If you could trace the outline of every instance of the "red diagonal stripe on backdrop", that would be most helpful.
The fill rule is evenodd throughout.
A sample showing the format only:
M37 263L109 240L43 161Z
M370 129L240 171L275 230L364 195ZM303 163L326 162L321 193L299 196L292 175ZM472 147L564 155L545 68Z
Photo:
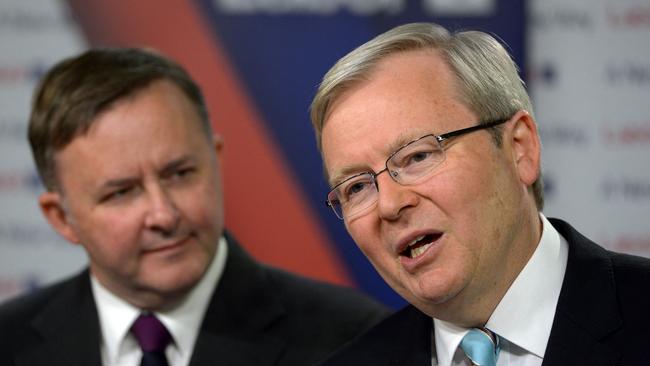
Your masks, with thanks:
M92 45L97 46L145 46L157 49L182 64L198 82L203 89L215 129L225 137L225 145L222 163L224 184L226 225L254 256L266 262L309 276L347 285L352 282L334 252L323 229L308 205L305 197L279 153L267 135L262 119L244 90L213 31L191 1L183 0L158 1L154 0L69 0L72 9Z

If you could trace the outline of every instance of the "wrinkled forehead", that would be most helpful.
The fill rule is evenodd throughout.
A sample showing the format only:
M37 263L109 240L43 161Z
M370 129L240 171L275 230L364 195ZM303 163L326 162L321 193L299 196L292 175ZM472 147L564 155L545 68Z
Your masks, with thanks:
M426 99L429 103L438 104L448 103L451 99L454 103L465 101L459 86L460 82L451 67L439 51L434 48L420 48L395 53L385 56L348 79L341 82L331 91L324 113L320 129L321 134L331 119L337 108L353 95L359 94L364 90L376 88L392 88L394 100L389 102L401 103L415 96ZM404 108L409 108L406 103ZM360 102L365 103L367 99Z
M468 124L476 122L474 115L458 97L455 76L447 65L436 53L429 50L398 53L382 60L368 77L343 91L331 103L322 129L321 140L322 153L326 169L332 181L337 174L357 169L361 161L371 166L365 168L378 168L390 154L405 144L425 134L438 134L464 127Z

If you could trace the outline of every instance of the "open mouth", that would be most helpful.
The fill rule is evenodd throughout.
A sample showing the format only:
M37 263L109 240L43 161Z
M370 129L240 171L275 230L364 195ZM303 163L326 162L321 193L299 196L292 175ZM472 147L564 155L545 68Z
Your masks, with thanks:
M400 254L401 255L412 259L416 258L425 253L428 248L443 235L441 234L426 234L418 237L411 241L407 246Z

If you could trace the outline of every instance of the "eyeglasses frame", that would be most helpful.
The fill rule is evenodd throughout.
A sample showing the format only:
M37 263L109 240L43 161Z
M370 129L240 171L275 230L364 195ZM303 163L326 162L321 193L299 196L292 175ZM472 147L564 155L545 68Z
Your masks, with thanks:
M350 180L361 175L368 174L372 177L373 181L378 192L379 189L377 181L377 176L388 170L392 180L401 185L403 185L395 179L396 175L389 171L388 163L397 153L406 147L423 139L429 137L433 137L437 140L439 144L451 138L456 137L476 131L492 128L502 124L510 120L510 117L477 124L473 126L453 131L438 135L432 134L427 134L411 141L403 145L398 148L388 156L385 162L385 168L376 173L373 171L365 171L348 177L336 185L328 192L327 197L341 185ZM343 215L339 216L334 206L328 198L325 201L326 206L330 207L335 214L339 219L344 220Z

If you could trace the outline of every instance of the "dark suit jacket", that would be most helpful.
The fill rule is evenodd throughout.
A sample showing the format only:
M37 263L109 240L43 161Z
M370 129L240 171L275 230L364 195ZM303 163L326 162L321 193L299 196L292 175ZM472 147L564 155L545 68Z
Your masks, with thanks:
M258 264L242 250L232 237L228 237L229 252L225 270L206 312L190 364L194 366L211 365L308 365L316 362L338 347L375 323L387 314L384 307L353 291L309 280ZM75 277L0 306L0 365L33 366L41 365L84 366L101 365L99 345L100 341L99 321L91 290L88 270Z
M544 360L542 365L650 365L650 259L610 252L593 243L561 220L551 219L551 223L569 243L568 263ZM412 306L408 306L382 322L368 332L339 351L323 365L371 365L375 366L390 365L430 366L431 362L431 351L433 328L432 319Z

